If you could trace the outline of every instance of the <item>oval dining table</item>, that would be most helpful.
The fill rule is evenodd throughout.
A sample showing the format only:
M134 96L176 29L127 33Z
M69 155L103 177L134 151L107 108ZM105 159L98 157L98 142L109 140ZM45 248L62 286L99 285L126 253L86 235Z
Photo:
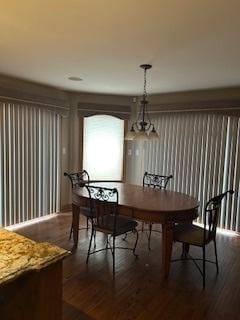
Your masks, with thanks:
M168 277L170 268L172 248L173 238L173 227L175 223L184 222L190 222L198 216L197 211L199 204L195 198L185 194L173 191L156 189L118 182L96 182L90 184L92 185L103 186L111 188L117 188L119 195L119 202L118 211L120 215L123 215L131 218L149 223L155 223L162 224L162 266L161 270L164 277ZM73 190L72 201L73 227L73 235L74 245L78 246L79 217L80 211L80 207L89 207L89 202L88 193L86 188L82 187Z

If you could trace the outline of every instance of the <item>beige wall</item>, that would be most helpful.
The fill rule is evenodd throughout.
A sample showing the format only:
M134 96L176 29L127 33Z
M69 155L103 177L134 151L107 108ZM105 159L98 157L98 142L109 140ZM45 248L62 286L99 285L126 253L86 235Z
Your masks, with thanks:
M167 112L197 112L214 113L218 113L230 115L240 115L240 86L235 88L228 88L205 90L200 90L185 92L177 92L161 94L157 94L151 95L149 99L150 103L150 109L152 113Z
M61 196L60 194L61 202L61 208L64 208L68 203L69 205L71 197L70 188L70 184L67 177L64 177L64 172L69 172L70 170L69 165L70 167L70 118L68 117L64 117L66 118L62 118L62 122L61 143L61 155L62 153L61 160Z
M61 176L61 207L63 208L71 202L71 193L69 181L63 175L63 171L73 171L81 169L82 151L82 136L81 138L82 126L81 121L79 121L79 104L100 104L107 109L110 106L118 108L121 106L131 108L131 117L130 122L136 118L138 108L133 96L126 96L95 94L71 92L66 92L53 87L41 85L19 79L4 76L0 76L0 93L1 99L8 98L21 99L25 101L34 101L44 107L50 105L64 115L62 119L62 130L61 134L62 148L62 152L61 163L62 167ZM213 112L240 115L240 88L227 88L225 89L208 90L152 95L149 97L150 103L150 109L153 113L186 111ZM142 163L141 159L142 149L142 145L134 144L128 141L127 145L126 166L126 181L132 183L141 183L142 171ZM132 173L137 170L140 174L138 175Z
M3 97L7 97L21 99L29 101L36 101L42 103L42 104L55 105L58 107L58 110L68 110L69 106L68 97L65 92L54 87L38 84L20 79L10 77L2 75L0 75L0 94L1 98Z

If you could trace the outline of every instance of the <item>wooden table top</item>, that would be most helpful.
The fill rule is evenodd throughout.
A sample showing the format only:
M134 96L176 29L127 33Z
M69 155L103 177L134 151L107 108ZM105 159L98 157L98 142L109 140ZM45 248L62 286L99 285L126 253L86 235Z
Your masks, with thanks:
M182 213L191 212L199 206L198 201L194 198L185 194L173 191L156 189L134 185L124 183L116 182L106 182L102 183L92 183L92 185L103 186L111 188L117 188L119 195L119 207L129 208L135 211L142 212L151 212L151 214L162 215L166 216L167 215L171 216L177 214L177 216ZM88 198L88 193L86 188L80 188L73 190L73 203L74 201L74 194L81 198Z

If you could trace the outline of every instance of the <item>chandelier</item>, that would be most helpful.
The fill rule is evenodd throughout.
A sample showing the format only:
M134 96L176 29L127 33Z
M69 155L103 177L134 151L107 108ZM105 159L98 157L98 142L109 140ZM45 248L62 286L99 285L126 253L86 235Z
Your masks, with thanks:
M144 87L142 99L140 103L140 110L137 117L136 121L132 123L131 129L130 130L127 134L125 138L125 140L139 140L144 141L151 140L155 140L159 139L158 133L156 131L154 125L151 121L147 108L148 104L146 86L147 82L146 81L146 74L148 69L152 68L152 65L147 64L143 64L139 66L144 70Z

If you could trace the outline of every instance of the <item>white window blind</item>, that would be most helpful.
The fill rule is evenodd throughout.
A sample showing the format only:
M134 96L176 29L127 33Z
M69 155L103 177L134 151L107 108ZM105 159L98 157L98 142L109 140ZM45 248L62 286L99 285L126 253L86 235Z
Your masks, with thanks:
M124 131L124 121L112 116L106 115L97 115L84 118L83 154L83 168L88 171L91 179L94 180L121 180L123 173L123 153Z
M136 159L133 156L131 161L142 161L141 172L137 168L132 176L139 177L134 180L141 184L143 172L146 171L153 173L166 175L173 174L173 179L170 180L169 189L188 194L193 196L199 200L202 209L206 202L212 197L229 189L233 189L236 193L223 203L219 225L222 228L228 229L236 231L240 231L240 199L238 195L240 191L240 122L239 118L225 116L212 114L174 114L164 114L153 119L156 129L159 134L160 138L159 142L148 142L144 144L140 158ZM198 222L202 222L201 214ZM131 169L135 170L133 164Z
M8 226L59 211L60 159L60 133L61 119L60 115L50 111L36 107L6 103L0 103L0 226Z

